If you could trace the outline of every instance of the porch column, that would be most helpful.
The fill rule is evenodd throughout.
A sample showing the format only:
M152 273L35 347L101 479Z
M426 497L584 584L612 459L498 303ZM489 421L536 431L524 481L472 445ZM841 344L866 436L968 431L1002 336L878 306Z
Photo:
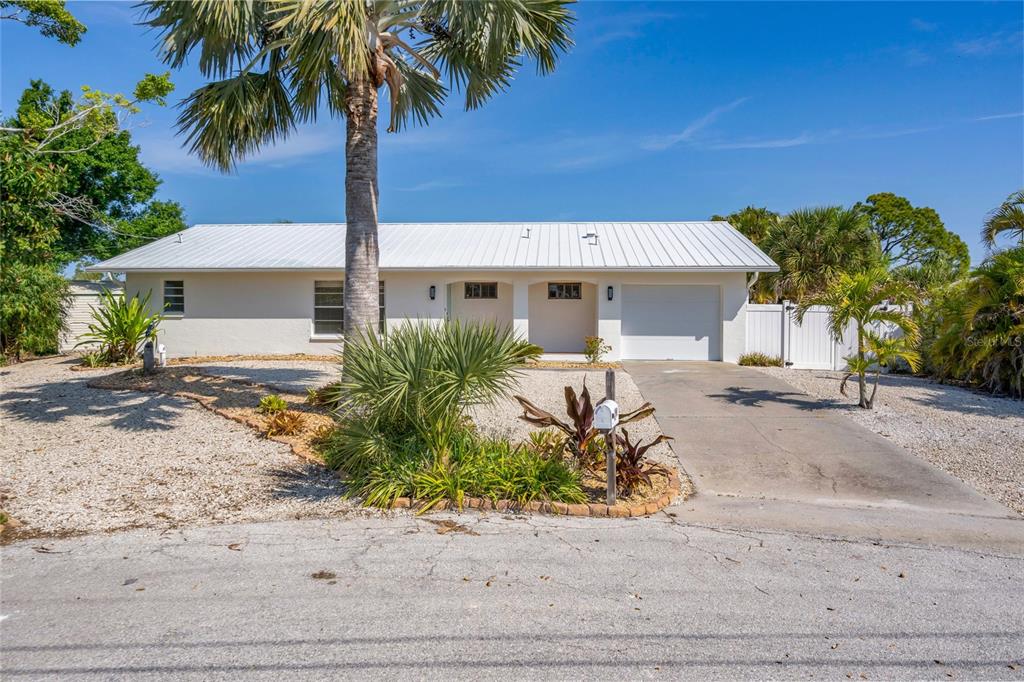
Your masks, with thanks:
M512 304L513 312L513 326L514 330L523 340L529 340L529 284L524 281L513 281L513 288Z

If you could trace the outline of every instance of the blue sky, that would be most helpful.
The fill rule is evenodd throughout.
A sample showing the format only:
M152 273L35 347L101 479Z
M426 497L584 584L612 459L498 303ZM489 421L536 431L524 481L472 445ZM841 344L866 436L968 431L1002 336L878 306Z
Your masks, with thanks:
M441 121L395 135L381 133L380 170L382 221L485 220L700 220L754 203L782 211L809 205L853 203L874 192L891 191L938 210L948 226L965 237L976 260L985 255L977 237L984 214L1024 181L1024 3L682 3L584 2L577 6L576 44L553 75L541 78L525 68L508 92L477 111L464 112L454 96ZM207 170L182 150L174 131L175 108L146 108L132 130L144 159L163 179L160 196L183 203L189 222L343 221L343 121L325 119L243 164L233 176ZM80 45L70 49L9 21L2 25L0 108L8 113L30 78L43 78L56 87L76 89L84 83L106 90L128 91L144 73L165 71L154 50L156 35L135 25L130 3L72 2L68 6L90 28ZM173 73L175 102L203 82L193 68Z

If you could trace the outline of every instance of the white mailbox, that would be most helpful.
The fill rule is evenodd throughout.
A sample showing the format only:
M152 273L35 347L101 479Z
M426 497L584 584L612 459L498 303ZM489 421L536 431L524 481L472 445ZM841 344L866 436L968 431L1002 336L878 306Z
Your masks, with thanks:
M619 408L617 403L613 400L608 399L602 402L595 407L594 420L594 426L597 430L604 431L609 431L616 426L619 420Z

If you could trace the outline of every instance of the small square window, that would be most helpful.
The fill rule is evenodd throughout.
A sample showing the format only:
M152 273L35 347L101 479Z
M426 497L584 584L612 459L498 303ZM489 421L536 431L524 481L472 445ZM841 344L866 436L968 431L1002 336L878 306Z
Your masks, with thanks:
M562 300L578 300L582 298L581 293L581 283L548 283L548 298Z
M164 281L163 288L163 292L164 312L174 314L184 314L185 310L184 285L182 280L176 280L172 281Z
M497 299L497 282L467 282L465 285L465 299Z

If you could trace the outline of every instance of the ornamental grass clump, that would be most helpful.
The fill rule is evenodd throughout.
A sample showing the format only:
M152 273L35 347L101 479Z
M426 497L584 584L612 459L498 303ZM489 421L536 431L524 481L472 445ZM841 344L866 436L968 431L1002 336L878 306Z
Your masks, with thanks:
M445 499L460 507L466 496L513 500L520 503L536 500L575 502L584 500L579 474L559 458L547 459L527 447L478 435L467 415L468 408L509 396L526 361L538 358L542 349L517 337L511 328L489 323L465 323L459 321L433 325L406 322L384 336L366 335L346 345L343 381L327 390L325 400L336 407L340 424L316 444L328 466L341 470L349 483L349 494L363 497L366 505L389 506L399 497L414 497L428 509Z
M139 356L144 342L157 334L158 326L163 319L163 314L149 314L151 292L141 299L135 296L131 297L115 295L109 291L102 291L100 295L100 307L91 309L94 322L88 325L88 332L82 335L82 341L76 345L98 344L98 353L107 364L119 364L132 362Z

